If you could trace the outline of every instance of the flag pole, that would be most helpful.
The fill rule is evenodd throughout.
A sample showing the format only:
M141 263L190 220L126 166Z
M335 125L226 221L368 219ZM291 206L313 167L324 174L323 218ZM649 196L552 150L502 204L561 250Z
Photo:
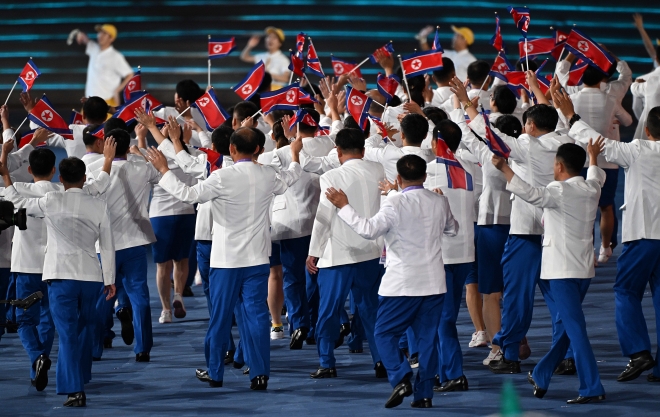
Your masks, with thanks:
M188 107L180 113L178 115L176 118L177 119L181 118L183 114L191 108L190 106Z
M207 80L207 84L210 88L211 84L211 60L209 56L208 63L208 69ZM208 38L208 39L210 43L211 36L209 33Z
M263 117L262 109L258 109L260 110L254 114L255 115L250 116L253 120L257 115L261 114Z
M11 138L9 139L14 139L15 136L18 131L28 119L27 117L26 117L14 132Z
M289 83L287 84L291 85L293 81L294 71L290 71L290 74ZM290 54L291 56L292 50L292 49L289 49ZM291 64L293 69L294 68L295 70L293 63Z
M370 59L371 58L367 57L355 67L348 72L347 75L351 74L353 72L358 69Z
M326 78L324 77L322 77L325 82L328 89L329 90L330 90L330 86ZM320 68L322 73L325 75L323 70L322 65L319 58L319 68ZM313 43L311 37L308 37L308 39L311 45L313 46Z
M397 55L398 59L399 59L403 77L404 78L404 82L406 89L408 97L408 100L411 101L411 97L408 82L406 76L405 69L403 65L401 55Z
M525 34L525 49L526 67L526 71L530 70L529 69L528 51L527 37Z
M16 80L8 95L6 100L4 104L5 105L6 105L10 97L16 86L18 82L18 80Z

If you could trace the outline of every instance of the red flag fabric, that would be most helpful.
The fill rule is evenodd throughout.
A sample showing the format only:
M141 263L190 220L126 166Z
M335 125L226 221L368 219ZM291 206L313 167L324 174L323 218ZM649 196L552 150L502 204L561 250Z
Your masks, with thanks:
M412 77L418 75L424 74L428 72L442 68L442 53L430 50L409 55L402 60L402 66L406 78Z
M575 28L573 28L566 41L565 48L567 49L575 55L599 68L602 72L607 73L616 65L616 59L603 48L585 34Z

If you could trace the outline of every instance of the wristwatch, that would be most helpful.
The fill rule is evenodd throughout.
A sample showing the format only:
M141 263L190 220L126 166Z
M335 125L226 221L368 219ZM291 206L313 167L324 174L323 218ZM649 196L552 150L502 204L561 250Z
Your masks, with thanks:
M473 102L469 100L463 107L464 111L468 109L469 107L473 106Z
M569 121L569 125L571 128L574 124L575 123L581 119L581 118L576 112L571 118Z

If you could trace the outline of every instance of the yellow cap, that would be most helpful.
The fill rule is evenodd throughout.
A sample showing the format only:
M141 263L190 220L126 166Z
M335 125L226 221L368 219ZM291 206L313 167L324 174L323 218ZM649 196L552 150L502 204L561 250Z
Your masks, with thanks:
M96 25L95 28L96 32L103 31L109 34L113 40L117 38L117 30L115 26L110 24L105 24L101 25Z
M658 44L660 47L660 39L656 39L657 46Z
M474 42L474 35L472 30L467 27L457 27L452 25L451 28L452 29L454 33L458 34L464 37L468 45L472 45Z
M277 28L273 26L268 26L265 30L266 35L273 33L279 38L280 42L284 42L285 38L284 32L279 28Z

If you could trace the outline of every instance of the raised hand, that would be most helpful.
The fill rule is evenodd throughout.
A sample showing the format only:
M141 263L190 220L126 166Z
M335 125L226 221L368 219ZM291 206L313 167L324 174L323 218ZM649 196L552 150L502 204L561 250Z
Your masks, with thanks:
M141 108L137 108L134 113L138 122L145 126L149 130L156 127L155 117L152 113L148 114Z
M167 160L163 153L156 148L152 147L146 150L147 155L146 156L147 160L162 174L164 174L169 171Z
M351 73L349 80L352 87L358 90L363 92L367 90L367 85L365 80L356 76L352 74Z
M564 91L558 91L553 94L553 104L555 108L559 109L566 118L566 119L570 120L575 113L573 104L568 94Z
M106 138L104 142L104 146L103 153L105 159L109 159L112 160L115 158L116 154L116 144L115 139L111 136L107 138Z
M597 165L597 158L599 154L603 151L605 144L605 140L601 135L595 140L590 138L588 143L587 150L588 156L589 154L590 165Z
M167 129L168 136L173 143L181 141L181 130L180 126L177 121L173 116L168 116L168 124L166 125Z
M51 132L43 128L40 128L36 130L30 143L33 147L35 147L45 142L51 134Z
M389 182L389 180L385 179L384 180L379 182L379 189L381 190L382 194L383 195L387 195L391 190L397 191L398 189L398 185L396 181L394 182Z
M29 113L35 105L37 101L32 99L29 92L24 92L26 93L21 92L20 95L19 101L23 106L25 110Z

